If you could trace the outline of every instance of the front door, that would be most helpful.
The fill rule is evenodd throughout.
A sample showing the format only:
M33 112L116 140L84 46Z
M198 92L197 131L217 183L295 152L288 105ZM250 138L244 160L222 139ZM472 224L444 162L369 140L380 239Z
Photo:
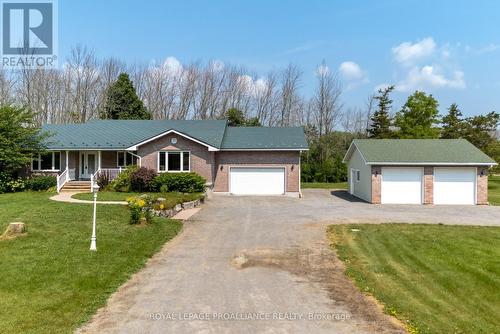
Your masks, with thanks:
M94 174L97 168L96 164L97 162L97 153L95 152L81 152L80 155L80 178L86 179L90 179L91 175Z

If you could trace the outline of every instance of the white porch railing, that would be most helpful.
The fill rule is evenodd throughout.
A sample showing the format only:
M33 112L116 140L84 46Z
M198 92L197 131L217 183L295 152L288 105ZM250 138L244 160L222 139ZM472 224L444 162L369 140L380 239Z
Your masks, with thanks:
M94 182L97 182L98 177L102 175L106 175L109 181L111 181L118 177L118 176L124 169L120 167L121 168L104 168L98 169L95 173L91 175L90 182L91 180L91 186L94 185Z
M61 174L57 176L57 192L59 193L65 183L69 181L69 176L68 169L65 169Z

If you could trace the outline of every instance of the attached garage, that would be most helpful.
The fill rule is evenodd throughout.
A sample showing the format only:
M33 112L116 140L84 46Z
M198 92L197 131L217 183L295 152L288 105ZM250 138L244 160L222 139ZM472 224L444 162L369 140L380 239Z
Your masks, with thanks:
M382 167L381 203L386 204L422 204L423 194L422 188L423 188L423 168L395 167Z
M475 204L476 182L476 168L471 168L449 167L445 168L441 167L436 167L434 170L434 179L433 194L434 204Z
M240 195L281 195L285 194L285 167L230 167L230 182L229 186L231 194Z
M497 163L466 140L457 139L356 139L351 144L343 160L348 166L348 178L349 192L353 195L373 204L418 204L461 205L488 204L488 169Z

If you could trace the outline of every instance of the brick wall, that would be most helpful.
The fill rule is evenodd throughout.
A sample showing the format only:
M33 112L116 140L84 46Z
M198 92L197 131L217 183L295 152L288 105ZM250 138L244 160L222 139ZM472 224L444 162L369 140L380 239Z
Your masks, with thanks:
M478 167L477 170L477 204L480 205L487 205L488 203L488 168L486 167ZM483 175L480 174L483 173Z
M229 168L233 166L237 166L241 167L245 166L258 167L284 166L286 175L286 192L299 192L300 172L299 163L300 165L300 153L292 151L276 151L272 152L258 151L248 152L238 151L228 151L224 152L215 152L215 176L214 191L219 192L229 192Z
M164 151L175 150L190 151L190 170L204 177L208 183L212 183L212 175L213 155L206 146L199 144L176 134L169 134L139 147L137 154L142 157L141 163L143 167L145 167L157 170L158 166L158 151ZM174 144L171 143L171 138L176 138L178 143Z
M434 168L432 167L424 167L424 199L423 203L426 204L433 204L433 196L434 174Z
M381 167L379 166L372 166L371 171L372 190L371 191L371 203L376 204L380 204L381 202L381 179L382 181L381 172Z

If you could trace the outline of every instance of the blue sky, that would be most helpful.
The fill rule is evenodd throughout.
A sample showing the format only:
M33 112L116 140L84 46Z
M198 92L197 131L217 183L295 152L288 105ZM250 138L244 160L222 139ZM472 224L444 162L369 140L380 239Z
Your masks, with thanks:
M246 66L259 77L268 71L281 68L290 63L298 64L303 70L302 90L307 96L314 88L316 66L325 60L330 70L335 71L342 80L344 89L342 100L346 107L363 107L368 95L382 85L395 84L397 88L394 97L396 110L410 93L419 88L433 94L439 101L442 112L453 102L458 103L466 116L500 110L500 2L496 1L341 1L215 1L133 1L123 0L79 1L59 0L59 51L62 58L67 57L72 46L80 44L93 48L99 57L113 56L128 62L148 63L174 57L182 62L217 60Z

